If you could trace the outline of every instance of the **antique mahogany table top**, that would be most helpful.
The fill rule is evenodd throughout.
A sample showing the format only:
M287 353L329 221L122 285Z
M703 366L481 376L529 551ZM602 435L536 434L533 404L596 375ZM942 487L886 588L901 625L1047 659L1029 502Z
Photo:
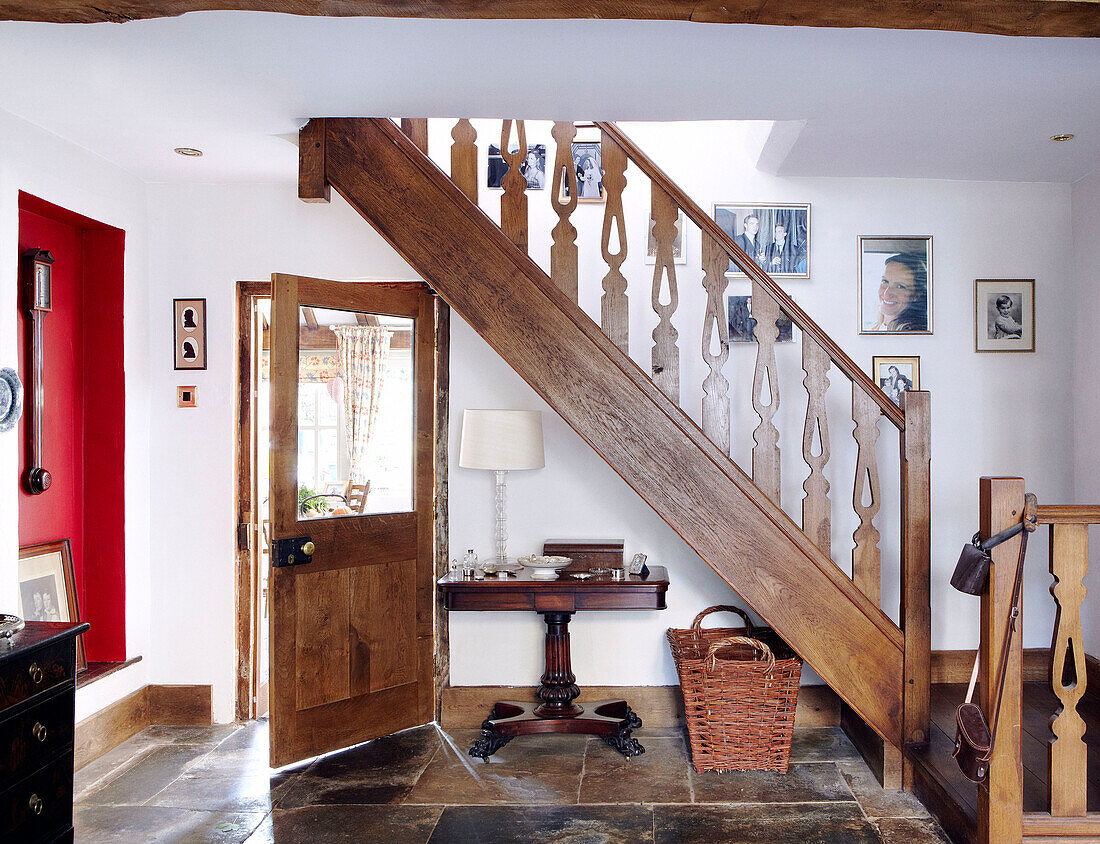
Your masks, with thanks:
M551 732L595 735L628 757L645 751L630 732L642 722L623 699L575 704L580 692L571 669L568 624L574 612L581 610L656 610L665 608L665 594L669 584L666 568L653 565L646 576L631 575L615 581L608 574L580 580L560 571L555 579L534 579L529 568L505 579L489 576L482 581L449 575L437 581L446 609L453 611L507 611L532 610L543 615L546 626L546 668L537 691L539 702L497 701L482 727L482 736L468 753L486 759L515 736Z

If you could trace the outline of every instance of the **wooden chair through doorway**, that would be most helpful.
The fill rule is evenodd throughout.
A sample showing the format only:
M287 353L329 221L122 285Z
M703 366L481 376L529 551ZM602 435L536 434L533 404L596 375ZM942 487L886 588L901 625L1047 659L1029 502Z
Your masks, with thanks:
M370 482L369 480L362 484L354 484L349 480L345 492L345 497L348 506L354 513L361 514L364 512L370 488Z

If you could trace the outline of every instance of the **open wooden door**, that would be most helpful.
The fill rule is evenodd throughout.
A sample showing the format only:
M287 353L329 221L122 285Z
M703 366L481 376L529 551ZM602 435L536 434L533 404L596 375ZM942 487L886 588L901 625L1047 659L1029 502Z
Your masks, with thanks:
M279 766L433 720L433 652L434 337L435 299L424 284L343 283L277 274L273 276L271 356L271 472L270 755L272 766ZM365 498L348 495L349 484L360 490L370 482ZM343 502L352 497L354 512Z

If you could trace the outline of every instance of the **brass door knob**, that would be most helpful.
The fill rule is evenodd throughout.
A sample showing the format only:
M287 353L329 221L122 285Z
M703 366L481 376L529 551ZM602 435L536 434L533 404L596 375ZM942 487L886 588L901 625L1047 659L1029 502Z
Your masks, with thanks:
M33 663L29 666L28 673L33 683L40 684L44 678L44 673L37 663Z
M37 796L37 794L32 794L29 799L28 804L32 812L36 815L42 815L44 808L44 803L42 799Z
M47 728L39 722L36 722L31 731L34 738L40 742L45 742L47 738L48 732Z
M315 543L311 541L308 541L303 544L302 549L303 553L308 556L312 556L316 549Z

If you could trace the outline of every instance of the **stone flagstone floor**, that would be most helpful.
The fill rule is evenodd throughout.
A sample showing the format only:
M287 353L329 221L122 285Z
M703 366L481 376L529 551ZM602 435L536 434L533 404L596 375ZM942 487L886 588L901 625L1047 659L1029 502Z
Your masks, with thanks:
M692 772L684 736L673 730L637 730L647 753L628 761L596 738L580 736L529 736L514 740L486 763L465 755L478 731L417 728L281 770L267 768L267 723L260 722L208 727L150 727L76 773L76 842L268 842L420 844L446 842L567 842L571 844L763 842L921 844L948 841L920 803L909 794L883 791L839 728L804 728L795 731L789 774L758 772L718 774Z

